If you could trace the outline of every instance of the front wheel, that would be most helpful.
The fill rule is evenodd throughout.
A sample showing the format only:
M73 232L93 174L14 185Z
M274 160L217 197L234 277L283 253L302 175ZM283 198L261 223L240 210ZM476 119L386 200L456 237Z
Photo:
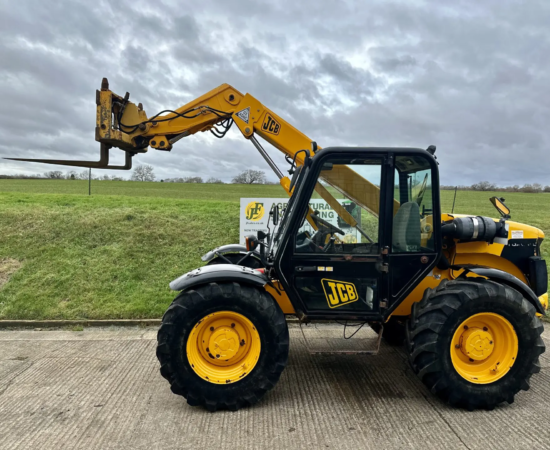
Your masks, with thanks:
M546 348L540 336L543 330L542 322L536 317L534 308L517 290L485 279L474 278L440 283L436 289L427 290L422 301L414 305L407 332L407 341L411 366L428 388L448 403L471 410L479 408L491 409L502 402L513 403L516 392L529 389L529 378L540 370L539 357Z
M289 347L289 335L284 315L275 301L265 292L250 286L227 282L208 284L179 294L165 313L158 334L157 356L161 365L161 375L170 382L172 392L185 397L191 406L201 405L212 411L219 409L237 410L242 407L258 402L262 396L276 384L287 362Z

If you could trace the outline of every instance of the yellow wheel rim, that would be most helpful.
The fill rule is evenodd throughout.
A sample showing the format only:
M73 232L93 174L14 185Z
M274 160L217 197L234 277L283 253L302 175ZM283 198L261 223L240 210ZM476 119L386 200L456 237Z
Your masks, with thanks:
M253 370L259 358L261 350L260 336L252 322L243 315L230 311L220 311L208 315L197 322L193 328L187 340L186 349L188 361L195 373L200 377L211 383L218 384L229 384L241 380Z
M501 315L493 313L479 313L472 316L462 322L455 332L452 341L450 350L452 363L457 373L470 382L478 384L488 384L496 381L508 373L517 359L518 351L518 340L517 335L511 323Z

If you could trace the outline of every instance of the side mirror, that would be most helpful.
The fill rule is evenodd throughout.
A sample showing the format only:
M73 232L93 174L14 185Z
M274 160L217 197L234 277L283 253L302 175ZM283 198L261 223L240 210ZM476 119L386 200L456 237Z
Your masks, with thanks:
M273 204L270 214L272 217L272 221L274 226L276 226L278 224L279 220L279 209L277 204Z
M490 200L500 214L503 218L508 219L511 217L510 214L510 209L504 204L505 198L491 197Z

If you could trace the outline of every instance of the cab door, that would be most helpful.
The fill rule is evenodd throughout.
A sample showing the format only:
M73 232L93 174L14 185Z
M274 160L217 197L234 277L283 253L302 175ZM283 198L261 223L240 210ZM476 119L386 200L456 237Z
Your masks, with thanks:
M392 216L386 212L393 202L393 189L379 188L390 182L393 168L387 155L363 150L324 149L314 160L292 215L285 246L281 257L279 271L295 307L310 318L359 318L375 320L380 317L381 309L388 294L388 277L385 264L388 242L386 220Z
M392 234L388 257L389 278L388 309L386 315L391 313L425 277L430 275L442 252L440 232L441 222L438 169L434 158L427 152L397 151L394 155L394 168L393 173L394 183L394 208L388 221L391 221Z

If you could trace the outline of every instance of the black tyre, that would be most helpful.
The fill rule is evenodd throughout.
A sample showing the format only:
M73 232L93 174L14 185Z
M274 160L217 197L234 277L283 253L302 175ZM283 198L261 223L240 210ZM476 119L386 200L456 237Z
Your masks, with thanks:
M407 341L410 365L431 391L450 404L471 410L479 408L491 409L505 401L512 403L517 392L529 389L529 380L532 374L540 372L539 357L546 349L540 336L543 330L542 322L536 317L534 308L517 290L488 280L472 278L467 280L444 281L435 289L428 289L422 301L414 305L407 330Z
M276 384L287 363L289 347L289 335L284 315L279 306L268 293L253 287L232 282L208 284L179 294L165 313L158 334L157 356L161 365L161 375L170 382L172 392L186 398L188 403L193 406L202 405L212 412L221 409L237 410L243 406L255 404ZM204 351L204 345L218 346L218 331L229 333L221 337L237 343L234 355L208 348ZM237 352L245 351L245 338L254 341L243 356ZM224 317L230 318L224 324ZM214 378L221 373L223 377ZM256 356L250 359L254 351ZM204 334L197 335L197 330Z
M395 346L400 346L404 344L406 337L406 327L405 322L395 317L392 317L383 325L384 327L382 336L384 341L390 345ZM380 324L375 322L369 324L372 329L377 333L381 332L380 331Z
M236 264L242 259L244 255L240 254L227 254L223 256L228 259L231 262L229 262L222 258L218 257L208 262L206 265L231 264ZM249 256L243 261L240 265L254 269L263 268L262 262L257 259L253 257Z

